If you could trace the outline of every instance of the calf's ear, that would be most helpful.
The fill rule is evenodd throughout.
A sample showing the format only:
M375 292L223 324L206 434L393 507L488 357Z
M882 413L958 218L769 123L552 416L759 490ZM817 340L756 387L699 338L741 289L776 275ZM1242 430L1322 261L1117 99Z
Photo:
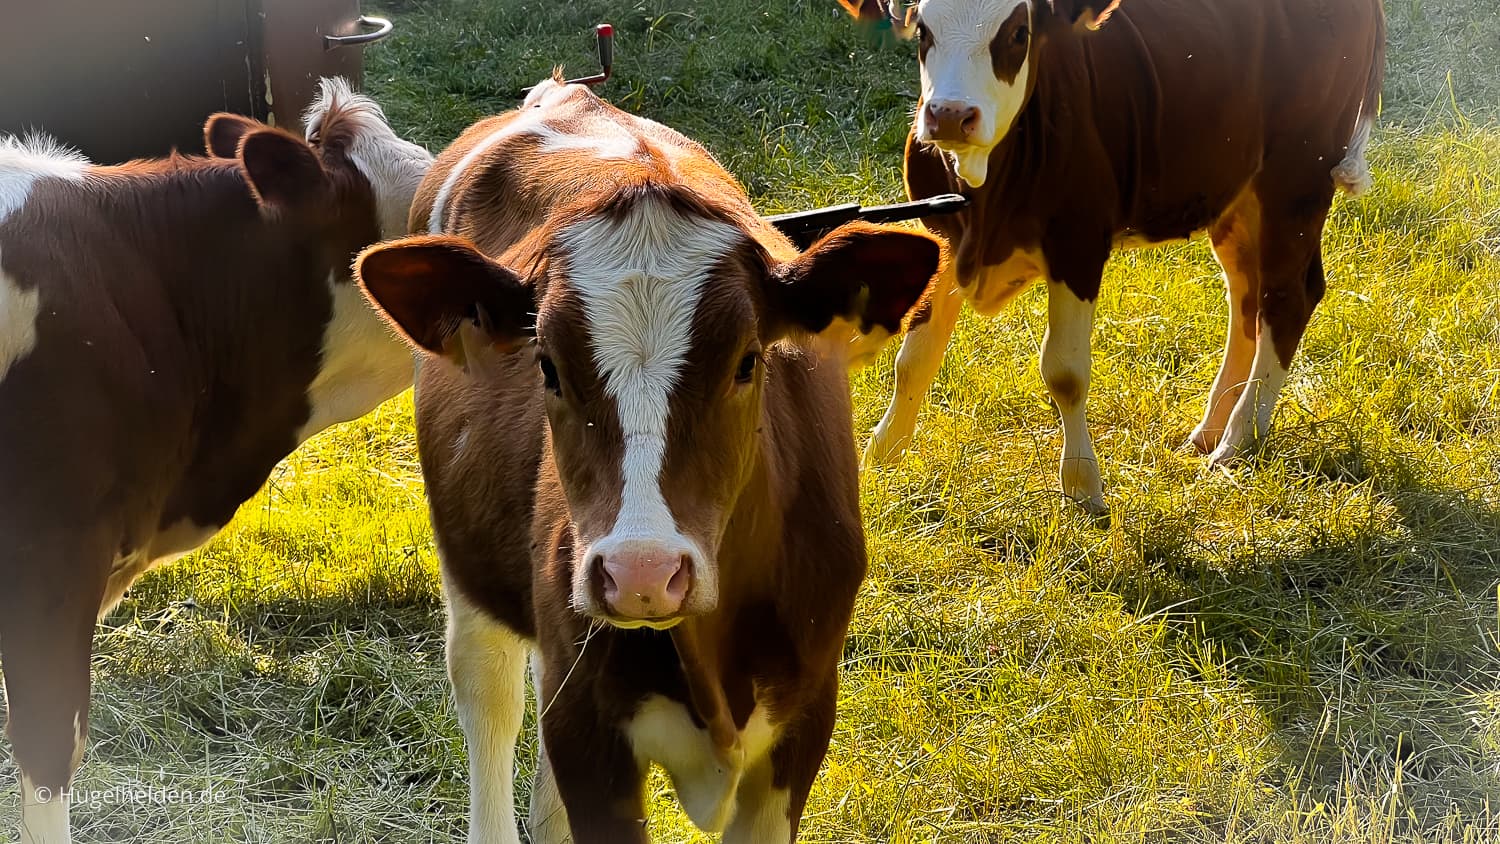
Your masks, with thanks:
M239 145L244 136L258 129L266 128L264 125L241 115L225 112L210 115L204 126L205 148L211 157L227 159L236 159Z
M493 351L508 352L520 348L535 335L535 290L509 269L486 257L467 239L449 236L419 236L369 247L355 261L355 276L364 294L410 344L425 351L446 357L466 370Z
M1053 14L1057 15L1073 26L1093 30L1099 29L1119 5L1120 0L1051 0Z
M889 31L902 39L910 39L914 33L914 27L917 11L916 0L911 0L911 5L903 8L903 0L838 0L841 6L861 24L878 34Z
M935 237L913 230L857 222L843 225L810 246L802 255L773 269L769 282L767 299L784 332L822 333L837 321L844 321L861 335L896 335L940 268L943 248Z
M258 202L265 208L284 210L307 205L332 196L332 183L316 154L303 140L280 130L262 127L243 136L239 142L237 157Z

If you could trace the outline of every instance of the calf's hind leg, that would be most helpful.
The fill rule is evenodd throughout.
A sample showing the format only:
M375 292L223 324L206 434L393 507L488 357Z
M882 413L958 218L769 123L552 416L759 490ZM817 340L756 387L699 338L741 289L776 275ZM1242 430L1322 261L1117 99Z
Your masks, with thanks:
M1208 396L1203 418L1188 440L1199 453L1208 454L1219 445L1230 416L1244 388L1251 371L1258 331L1260 290L1259 265L1260 208L1253 192L1246 190L1209 232L1213 251L1223 270L1228 304L1228 321L1223 360Z
M1284 385L1297 348L1316 305L1322 298L1325 284L1321 253L1321 235L1334 188L1324 173L1319 175L1323 184L1319 193L1279 199L1264 195L1260 243L1260 286L1258 334L1247 383L1229 416L1220 442L1210 456L1210 465L1219 465L1245 454L1268 432L1275 404ZM1311 177L1300 184L1318 184Z

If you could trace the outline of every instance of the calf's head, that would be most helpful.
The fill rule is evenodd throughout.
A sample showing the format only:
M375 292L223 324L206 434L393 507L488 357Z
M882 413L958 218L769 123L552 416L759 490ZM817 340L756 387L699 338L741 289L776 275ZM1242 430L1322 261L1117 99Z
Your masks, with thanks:
M940 248L928 235L856 223L839 229L791 260L775 261L742 225L678 185L625 186L613 200L582 213L557 213L504 266L457 237L420 237L374 247L361 255L356 268L367 295L413 345L467 365L468 377L485 378L477 359L530 345L538 367L537 388L546 407L551 453L564 494L574 537L571 600L579 611L618 626L670 627L685 617L710 613L718 604L720 547L737 502L754 475L761 444L768 361L773 345L787 336L821 332L837 319L895 332L938 268ZM807 425L849 425L850 419L818 419L816 397L806 396Z
M361 229L360 238L349 250L350 255L372 241L405 235L410 207L416 190L432 164L433 156L421 147L399 138L387 123L379 106L372 99L354 92L343 78L322 78L318 93L302 118L307 129L297 151L287 143L294 138L278 131L278 163L261 168L265 174L286 171L285 182L302 186L297 196L276 196L270 204L284 214L298 213L310 224ZM251 136L275 131L247 118L227 113L212 116L205 127L206 148L212 157L240 158L243 143ZM257 197L264 201L267 195L257 188ZM253 147L266 141L251 141ZM314 170L308 155L318 166Z
M925 0L900 12L900 0L887 0L886 6L872 0L857 5L847 0L839 0L860 20L876 19L882 10L893 22L898 34L917 39L922 101L915 118L915 137L939 147L950 159L958 176L973 188L984 184L990 152L1003 140L1035 89L1039 54L1049 39L1067 37L1078 28L1097 28L1120 0Z

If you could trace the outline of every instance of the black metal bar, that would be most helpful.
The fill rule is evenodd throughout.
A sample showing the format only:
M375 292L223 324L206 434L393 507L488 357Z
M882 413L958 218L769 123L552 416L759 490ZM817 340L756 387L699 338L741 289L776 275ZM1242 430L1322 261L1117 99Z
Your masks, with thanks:
M959 194L945 194L925 199L880 206L864 207L851 203L804 211L773 215L765 217L799 247L804 249L840 225L856 220L884 223L895 222L957 212L969 206L969 199Z

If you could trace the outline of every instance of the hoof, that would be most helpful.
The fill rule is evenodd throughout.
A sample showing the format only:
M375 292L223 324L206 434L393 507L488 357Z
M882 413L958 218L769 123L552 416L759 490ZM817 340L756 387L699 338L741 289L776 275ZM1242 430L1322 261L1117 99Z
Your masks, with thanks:
M1222 434L1213 434L1196 428L1182 446L1183 451L1189 449L1201 455L1207 455L1214 452L1219 445Z
M1075 497L1071 499L1082 511L1096 522L1107 526L1110 522L1110 510L1103 500L1102 496L1095 497Z
M882 437L878 428L872 436L863 453L861 463L861 468L889 467L900 463L906 453L911 441L909 437L888 440Z
M1208 458L1207 465L1212 469L1227 469L1239 463L1246 453L1245 449L1238 448L1226 440L1211 452Z

